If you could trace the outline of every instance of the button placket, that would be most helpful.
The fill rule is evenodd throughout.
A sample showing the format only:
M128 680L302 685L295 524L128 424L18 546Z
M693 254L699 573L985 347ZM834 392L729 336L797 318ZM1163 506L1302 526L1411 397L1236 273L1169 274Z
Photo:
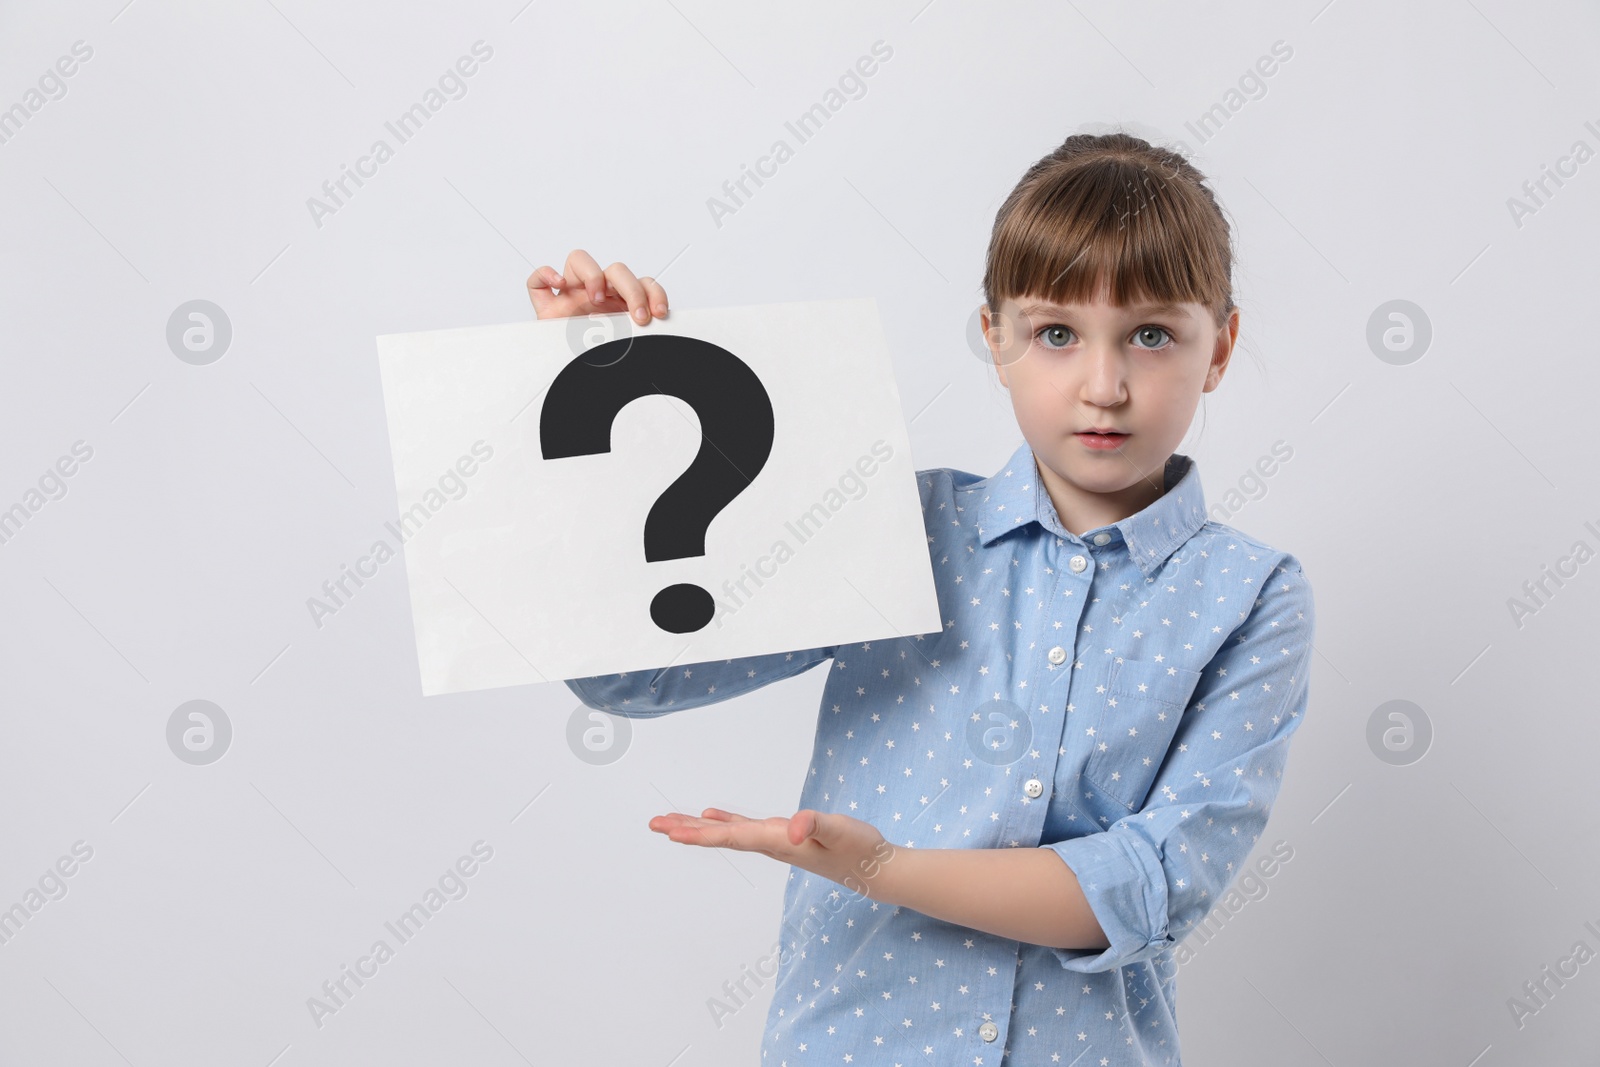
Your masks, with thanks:
M1041 829L1049 806L1063 796L1062 785L1057 780L1065 763L1061 751L1068 742L1066 731L1071 727L1067 709L1071 703L1075 674L1072 649L1062 645L1053 645L1044 655L1050 666L1047 671L1050 712L1045 718L1052 724L1049 736L1053 746L1045 750L1047 761L1037 766L1040 788L1038 795L1028 791L1028 797L1046 797L1048 803L1040 808L1039 823ZM1051 594L1059 603L1070 590L1071 596L1061 610L1066 617L1059 621L1074 633L1082 621L1083 612L1089 600L1086 583L1092 583L1093 573L1086 575L1091 561L1081 552L1065 558L1063 570L1084 576L1075 582L1063 573L1058 576ZM1057 540L1058 547L1065 543ZM1023 783L1026 790L1030 783Z
M1050 692L1049 681L1059 675L1055 666L1047 667L1038 659L1038 641L1047 635L1041 622L1035 620L1024 633L1035 642L1028 656L1016 656L1018 684L1008 699L1020 713L1028 741L1012 760L997 768L1005 774L1002 796L1008 798L1002 807L1000 820L993 830L999 846L1037 844L1045 816L1044 807L1030 802L1045 793L1043 775L1054 775L1059 735L1054 713L1041 710L1040 704ZM1042 616L1054 597L1060 597L1064 579L1050 564L1056 561L1047 546L1040 544L1038 565L1049 573L1051 590L1033 610ZM1058 665L1067 656L1066 649L1057 647L1046 651L1043 658ZM1024 778L1016 795L1008 791L1018 787L1018 778ZM1062 660L1054 658L1058 650Z

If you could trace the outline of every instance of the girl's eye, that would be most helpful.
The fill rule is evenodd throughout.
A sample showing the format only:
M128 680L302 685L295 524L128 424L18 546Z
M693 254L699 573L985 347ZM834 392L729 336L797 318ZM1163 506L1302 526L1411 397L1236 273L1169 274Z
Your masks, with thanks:
M1157 343L1141 346L1153 349L1162 347L1173 336L1165 328L1153 325L1146 325L1136 332L1135 339L1150 340L1152 333L1164 339Z
M1065 347L1069 342L1072 332L1070 328L1060 325L1050 325L1041 329L1037 336L1042 339L1046 348L1058 348Z

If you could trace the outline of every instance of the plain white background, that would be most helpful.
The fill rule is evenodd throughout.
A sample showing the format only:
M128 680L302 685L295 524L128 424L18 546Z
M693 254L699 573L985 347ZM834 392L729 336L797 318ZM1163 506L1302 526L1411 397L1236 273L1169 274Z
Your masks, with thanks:
M1226 522L1301 558L1316 592L1319 624L1311 703L1260 851L1281 838L1295 855L1179 977L1186 1063L1580 1064L1593 1055L1600 963L1583 967L1519 1028L1507 1003L1600 926L1591 676L1600 576L1584 565L1519 625L1507 603L1600 527L1589 436L1597 376L1590 333L1600 163L1587 162L1518 221L1507 203L1581 141L1600 149L1592 8L1500 0L1195 4L813 4L790 8L679 0L598 6L516 1L462 5L109 2L0 8L0 108L17 104L80 39L94 55L0 147L0 509L18 503L78 440L94 455L0 547L0 907L10 907L81 839L94 853L0 950L0 1061L86 1064L611 1063L702 1065L757 1062L764 999L714 1027L705 1002L772 946L786 870L764 857L676 846L645 829L651 815L717 805L757 816L792 812L824 676L818 670L729 703L637 724L622 759L595 767L569 745L575 699L561 683L421 699L402 570L391 562L318 628L305 602L367 549L397 508L373 336L531 317L523 279L577 246L660 277L679 308L868 296L880 301L917 465L991 473L1021 440L1005 394L968 345L992 216L1022 171L1069 133L1113 125L1187 143L1237 226L1241 351L1180 450L1199 460L1209 502L1241 490ZM480 839L495 851L451 901L319 1029L305 1004ZM320 227L306 205L480 39L494 57ZM720 226L707 205L878 41L894 56ZM168 316L195 298L224 308L234 336L221 360L191 366L167 346ZM233 726L224 758L196 767L168 747L168 718L190 699L214 701ZM1413 701L1433 730L1423 759L1392 766L1367 741L1372 715L1389 700ZM1427 353L1400 366L1378 357L1366 338L1376 309L1410 300L1433 327ZM1188 129L1280 40L1294 53L1203 142ZM1251 474L1279 441L1294 451L1267 480Z

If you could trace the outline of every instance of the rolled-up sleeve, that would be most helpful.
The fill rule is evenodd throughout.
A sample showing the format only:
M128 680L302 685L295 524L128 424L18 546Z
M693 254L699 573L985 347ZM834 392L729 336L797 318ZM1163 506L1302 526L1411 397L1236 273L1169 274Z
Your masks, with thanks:
M729 699L803 672L833 657L837 645L797 651L684 664L657 669L566 679L565 684L586 706L631 718L653 717Z
M1291 740L1307 709L1314 623L1313 595L1298 561L1286 554L1248 616L1208 664L1161 766L1145 807L1112 823L1103 831L1037 846L1057 852L1076 877L1110 944L1105 949L1052 949L1065 969L1083 972L1105 971L1148 959L1177 945L1216 905L1244 869L1244 862L1262 832L1279 790Z

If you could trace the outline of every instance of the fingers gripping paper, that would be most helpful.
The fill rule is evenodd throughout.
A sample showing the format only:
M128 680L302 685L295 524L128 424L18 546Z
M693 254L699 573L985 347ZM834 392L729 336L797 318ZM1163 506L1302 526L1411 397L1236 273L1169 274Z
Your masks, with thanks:
M928 633L942 628L902 408L873 300L841 300L674 312L641 328L619 315L384 335L377 342L398 496L398 514L424 695L431 695Z

